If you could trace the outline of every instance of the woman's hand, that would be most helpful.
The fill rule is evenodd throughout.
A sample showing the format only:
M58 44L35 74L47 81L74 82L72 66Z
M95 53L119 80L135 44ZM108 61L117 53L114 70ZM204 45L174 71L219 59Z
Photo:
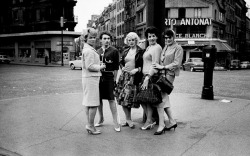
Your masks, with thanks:
M141 86L142 91L143 90L148 88L149 77L148 76L146 77L145 78L142 85Z
M105 63L101 63L100 68L100 70L102 70L106 68L106 67Z
M134 75L137 71L138 73L138 69L136 68L130 71L130 75Z
M154 69L157 69L161 70L165 67L157 63L153 63L152 66Z

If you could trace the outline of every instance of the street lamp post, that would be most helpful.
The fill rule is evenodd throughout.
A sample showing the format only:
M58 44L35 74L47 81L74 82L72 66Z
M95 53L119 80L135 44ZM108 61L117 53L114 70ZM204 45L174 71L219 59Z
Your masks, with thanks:
M62 16L60 19L61 33L61 66L64 66L63 59L63 31L64 23L64 19Z

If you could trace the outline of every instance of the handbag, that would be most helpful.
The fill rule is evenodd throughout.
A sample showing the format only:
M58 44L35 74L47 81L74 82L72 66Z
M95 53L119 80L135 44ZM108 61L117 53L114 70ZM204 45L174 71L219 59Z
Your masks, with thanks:
M141 104L149 104L156 105L161 103L162 102L162 98L160 88L157 84L152 83L150 84L149 84L148 88L143 90L141 89L140 89L135 98L135 102Z
M170 95L170 94L172 91L174 87L172 83L169 81L165 75L166 74L162 74L158 77L160 78L156 81L156 84L160 87L161 91L166 93Z

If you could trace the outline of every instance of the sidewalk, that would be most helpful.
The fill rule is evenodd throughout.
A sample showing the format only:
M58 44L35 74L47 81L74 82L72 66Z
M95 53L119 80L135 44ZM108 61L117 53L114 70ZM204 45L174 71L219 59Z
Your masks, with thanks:
M104 155L111 156L116 155L125 156L140 155L149 156L153 155L160 156L224 156L245 156L250 155L250 100L221 97L215 97L215 100L204 100L199 97L202 95L173 93L170 97L174 114L178 124L176 131L169 131L162 135L158 136L153 135L157 127L151 130L143 131L139 129L142 125L142 108L132 110L132 117L136 125L135 130L128 127L123 127L120 133L114 131L113 126L111 113L107 101L104 101L104 126L99 128L103 133L97 136L89 135L85 129L85 113L81 104L82 93L75 94L59 94L44 96L38 96L0 100L0 155L7 151L9 156L12 151L13 155L32 156L80 156L84 155L89 156L93 155L95 156ZM118 105L118 110L122 123L125 120L122 108ZM225 103L220 101L224 98L233 102ZM96 121L100 118L97 114Z

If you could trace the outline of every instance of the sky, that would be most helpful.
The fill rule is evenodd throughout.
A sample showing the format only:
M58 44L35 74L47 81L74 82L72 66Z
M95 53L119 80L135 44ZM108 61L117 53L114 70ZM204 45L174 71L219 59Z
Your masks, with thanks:
M78 32L82 32L83 29L85 29L88 22L91 18L91 15L95 14L100 15L101 13L104 9L104 7L106 7L113 2L111 1L113 0L77 0L76 6L74 8L74 15L77 16L78 16L78 23L75 28L75 31ZM250 8L250 0L245 0L245 1L249 6Z
M76 6L74 8L74 15L77 16L78 16L78 23L75 28L76 33L77 32L80 32L87 27L88 20L92 19L91 18L91 15L95 14L100 15L104 9L104 7L106 7L113 2L111 1L113 0L77 0Z

